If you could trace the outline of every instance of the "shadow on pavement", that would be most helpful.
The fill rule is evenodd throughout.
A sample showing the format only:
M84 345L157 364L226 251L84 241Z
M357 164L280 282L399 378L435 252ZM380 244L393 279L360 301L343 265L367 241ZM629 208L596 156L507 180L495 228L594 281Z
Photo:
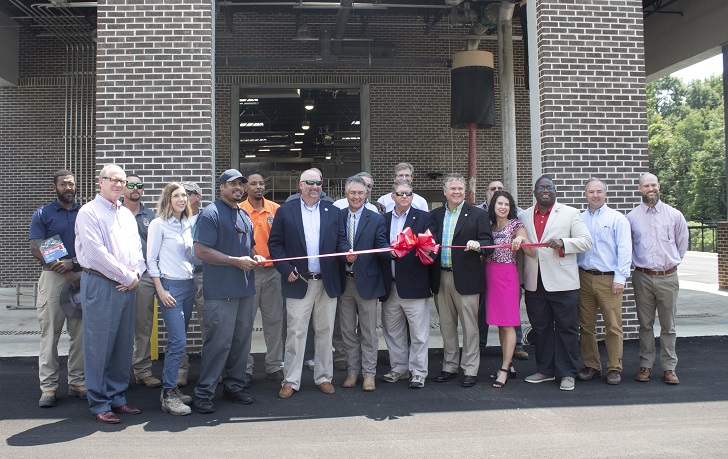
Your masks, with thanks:
M312 380L312 371L304 370L301 390L288 400L277 399L278 385L256 373L251 391L256 402L248 406L237 405L221 399L221 387L215 400L216 412L207 416L195 412L191 416L176 417L160 411L159 389L149 389L132 383L127 394L129 403L140 407L144 413L136 416L123 416L121 424L109 426L94 421L84 401L66 396L65 358L62 364L61 382L57 407L43 410L36 405L40 394L37 384L37 357L1 358L0 365L4 390L0 391L1 420L6 423L20 421L24 424L41 424L9 437L5 443L10 446L33 446L67 442L101 432L118 432L140 424L147 433L182 432L192 427L213 427L223 424L267 422L348 417L365 417L371 420L392 422L421 413L458 412L566 407L665 404L719 401L728 400L725 382L728 377L728 369L722 364L728 360L728 337L679 338L677 346L679 360L677 372L682 384L670 387L662 382L662 369L656 364L651 382L638 384L633 377L639 366L637 340L625 341L623 383L618 386L607 386L604 377L588 382L577 381L576 390L569 392L559 391L558 383L526 384L522 378L536 371L532 346L526 346L532 360L514 362L519 378L509 381L503 390L490 387L488 374L500 367L499 348L488 347L482 354L478 383L472 388L462 388L458 379L440 385L433 380L441 368L442 352L439 348L430 350L430 373L425 389L411 390L405 381L389 384L381 381L381 375L388 370L380 356L376 391L365 393L358 388L345 389L340 386L346 376L345 372L335 372L334 381L337 393L326 396L317 390ZM199 366L199 356L193 356L190 377L191 385L182 390L191 395ZM155 361L154 374L161 375L162 363ZM262 368L262 355L256 355L256 369ZM604 345L600 343L602 361L606 361Z

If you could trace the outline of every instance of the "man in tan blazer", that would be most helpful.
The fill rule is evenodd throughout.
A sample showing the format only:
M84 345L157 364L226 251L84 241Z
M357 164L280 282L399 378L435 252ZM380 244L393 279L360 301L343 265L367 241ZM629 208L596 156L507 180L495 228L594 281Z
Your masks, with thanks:
M535 257L525 256L523 276L527 313L535 334L537 373L526 378L526 382L539 383L560 378L560 390L573 390L575 377L579 369L578 316L579 278L576 254L588 251L592 245L591 236L577 209L556 202L556 189L551 178L547 176L542 176L535 182L534 193L537 204L519 213L519 219L524 223L529 240L548 244L546 248L537 248Z

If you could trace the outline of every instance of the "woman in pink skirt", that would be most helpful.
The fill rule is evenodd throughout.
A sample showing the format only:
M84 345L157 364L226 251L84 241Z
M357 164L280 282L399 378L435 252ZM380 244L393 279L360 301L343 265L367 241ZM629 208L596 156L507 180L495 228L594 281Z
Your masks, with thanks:
M503 359L500 369L490 377L494 379L493 387L498 388L505 386L509 377L516 378L516 372L512 365L512 358L516 343L515 326L520 325L520 283L516 265L516 251L521 248L521 244L529 242L523 224L516 216L516 205L513 198L507 191L497 191L493 196L489 205L489 215L492 227L493 240L496 245L508 244L512 247L495 249L492 253L486 256L485 274L486 280L486 316L488 324L498 326ZM522 248L528 256L535 256L535 248Z

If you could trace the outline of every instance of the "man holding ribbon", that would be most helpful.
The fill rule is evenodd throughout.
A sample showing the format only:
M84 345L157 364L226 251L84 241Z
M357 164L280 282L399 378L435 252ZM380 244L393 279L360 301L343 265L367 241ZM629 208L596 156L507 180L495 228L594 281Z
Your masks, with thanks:
M397 251L392 252L393 259L390 264L384 263L385 271L384 276L387 293L382 299L382 326L390 357L391 371L383 376L383 381L392 383L407 378L411 372L410 388L423 388L428 371L428 349L430 318L428 300L431 295L429 267L422 260L428 261L426 252L421 259L417 251L412 250L397 258ZM411 233L417 234L436 231L436 225L429 213L412 207L413 190L409 181L402 179L394 183L392 197L395 203L394 209L385 215L385 227L389 229L389 242L396 242L405 228L411 229ZM409 324L410 340L409 349L407 343L407 324Z
M479 295L483 293L483 265L480 258L481 253L491 253L493 249L482 249L479 247L494 245L487 212L480 208L465 203L465 178L460 175L452 174L444 178L443 185L446 204L429 212L436 223L435 238L443 244L438 259L431 265L432 287L438 312L440 317L440 325L443 341L443 370L435 381L441 384L457 377L459 365L463 370L464 376L461 385L466 388L475 385L479 368L480 358L478 315ZM461 324L463 331L463 343L461 356L458 335L458 320ZM452 245L459 248L447 248Z
M282 294L286 298L287 334L284 361L284 379L279 394L279 398L288 398L300 389L300 384L308 325L312 315L315 332L315 355L314 378L317 387L325 394L335 393L331 382L333 375L332 337L336 307L336 298L342 294L341 279L337 257L318 257L327 254L350 251L350 246L346 237L345 227L340 217L340 210L329 203L321 200L321 190L322 182L320 174L314 170L306 170L301 174L299 184L300 198L285 203L278 209L269 235L268 246L272 258L279 261L274 264L281 274ZM283 260L289 258L308 257L303 259ZM348 256L350 262L354 261L354 256Z

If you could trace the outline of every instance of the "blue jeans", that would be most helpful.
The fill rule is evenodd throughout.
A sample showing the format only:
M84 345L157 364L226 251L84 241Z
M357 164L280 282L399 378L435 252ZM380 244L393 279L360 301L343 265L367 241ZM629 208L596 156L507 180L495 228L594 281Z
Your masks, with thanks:
M171 280L162 278L161 282L164 289L168 291L176 299L175 307L165 307L159 301L159 306L167 331L167 338L163 374L163 389L177 388L178 371L181 361L186 351L186 334L192 312L195 296L197 292L197 287L193 279L183 280Z

